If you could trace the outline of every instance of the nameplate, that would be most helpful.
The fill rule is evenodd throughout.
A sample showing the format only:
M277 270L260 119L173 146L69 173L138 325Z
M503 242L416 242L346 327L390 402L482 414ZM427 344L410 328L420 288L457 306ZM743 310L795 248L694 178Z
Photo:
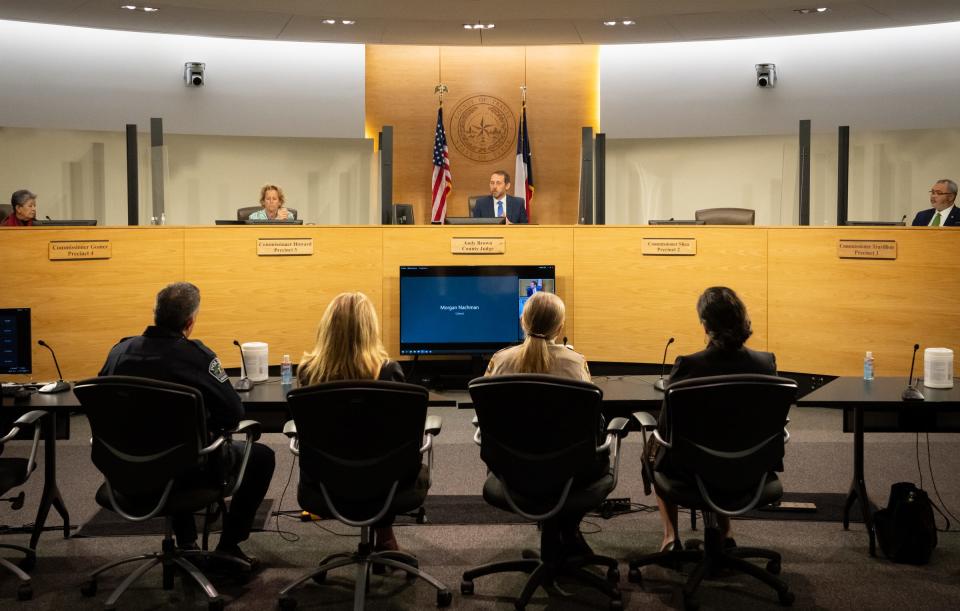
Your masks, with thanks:
M313 238L258 238L257 243L257 256L307 256L313 254Z
M501 237L485 238L452 237L451 240L451 254L505 254L505 238Z
M895 240L839 240L838 247L838 257L849 259L878 259L893 260L897 258L897 244Z
M696 255L696 249L697 243L696 238L642 238L641 247L641 254L647 256L691 256Z
M52 261L65 260L93 260L110 259L112 255L112 243L108 240L77 240L75 241L49 241L48 246L48 260Z

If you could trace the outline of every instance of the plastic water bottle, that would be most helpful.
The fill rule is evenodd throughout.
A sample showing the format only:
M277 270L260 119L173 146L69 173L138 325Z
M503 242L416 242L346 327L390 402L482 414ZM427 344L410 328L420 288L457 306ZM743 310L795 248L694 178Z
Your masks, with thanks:
M289 354L284 354L281 363L281 384L285 386L292 385L292 366Z
M864 380L874 380L874 359L872 351L866 351L864 361L863 376Z

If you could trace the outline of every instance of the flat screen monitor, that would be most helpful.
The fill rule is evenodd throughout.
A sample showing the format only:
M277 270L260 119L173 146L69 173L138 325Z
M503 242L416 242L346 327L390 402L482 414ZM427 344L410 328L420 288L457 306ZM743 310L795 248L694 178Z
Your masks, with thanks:
M446 216L444 223L450 225L500 225L505 224L506 218L504 217L454 217Z
M35 221L35 224L45 226L97 226L97 219L60 219L54 220L50 220L41 220Z
M289 219L285 220L273 219L248 219L243 222L249 225L303 225L303 220L299 219Z
M31 310L27 308L0 308L0 374L32 374Z
M675 220L677 219L668 219L664 220L649 220L647 224L654 225L704 225L705 221L701 220L687 219Z
M848 220L844 222L846 226L904 226L906 222L902 221L852 221Z
M400 267L400 353L410 355L451 354L484 355L491 354L505 347L521 343L524 338L520 325L520 314L529 296L538 291L556 292L555 267L551 265L517 266L404 266Z
M247 225L247 220L226 219L215 219L215 225Z

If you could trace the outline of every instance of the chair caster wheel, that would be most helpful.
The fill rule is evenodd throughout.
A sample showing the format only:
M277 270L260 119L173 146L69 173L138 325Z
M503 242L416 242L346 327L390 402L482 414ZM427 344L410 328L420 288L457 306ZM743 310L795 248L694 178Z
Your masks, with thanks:
M445 589L437 591L437 607L444 608L450 606L452 602L453 596L452 592L448 590Z
M31 584L28 582L19 584L17 591L17 599L20 601L26 601L31 599L33 592Z
M223 611L225 603L223 598L216 596L218 597L211 598L208 602L208 611Z
M619 611L623 609L623 605L622 600L618 599L612 599L608 608L612 611Z
M284 596L279 599L279 608L284 611L291 611L297 608L297 600L290 596Z
M326 581L327 572L323 571L312 576L313 582L317 584L322 584ZM289 607L292 608L294 607Z
M416 524L424 524L428 522L425 510L422 506L418 511L416 517Z
M774 575L779 575L781 572L781 562L774 560L772 560L767 563L766 567L766 571Z
M19 562L19 566L23 571L28 572L33 569L36 563L36 556L27 555Z
M778 597L779 601L782 606L792 606L795 600L795 594L788 590L783 592L778 593Z
M620 580L620 570L616 567L610 567L606 574L606 578L608 582L613 583L618 583Z
M462 580L460 586L461 594L466 595L474 595L474 581Z
M642 576L639 568L630 568L628 574L628 581L632 583L638 584L642 584Z
M89 580L81 585L81 588L80 588L82 596L87 597L93 597L97 594L98 584L96 580Z

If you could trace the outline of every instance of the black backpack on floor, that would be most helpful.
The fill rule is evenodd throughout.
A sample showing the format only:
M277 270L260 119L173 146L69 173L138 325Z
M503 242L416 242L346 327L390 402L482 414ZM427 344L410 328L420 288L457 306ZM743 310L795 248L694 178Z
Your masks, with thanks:
M881 548L885 556L894 562L921 565L929 562L932 552L937 544L937 534L932 505L926 492L908 481L892 484L887 507L877 511L874 518L877 536Z

